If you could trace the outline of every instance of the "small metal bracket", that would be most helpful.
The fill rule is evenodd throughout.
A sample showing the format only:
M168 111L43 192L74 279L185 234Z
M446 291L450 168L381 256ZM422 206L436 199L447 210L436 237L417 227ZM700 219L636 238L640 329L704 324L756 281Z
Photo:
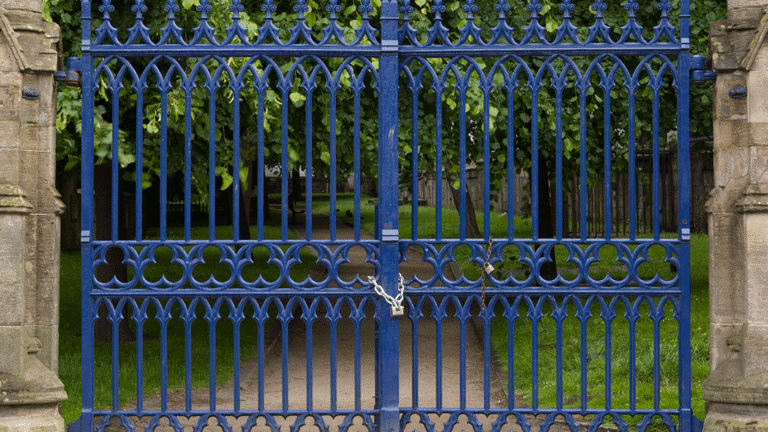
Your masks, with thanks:
M399 48L399 44L397 40L382 40L381 45L381 50L382 54L395 54L398 52Z
M41 98L41 93L39 89L28 87L29 88L24 88L22 91L22 98L26 99L27 100L37 100Z
M730 88L728 93L729 97L735 99L742 99L746 97L747 95L747 89L741 86L736 86L732 88Z
M381 241L386 242L395 242L399 241L399 231L396 229L383 229L381 233Z
M91 231L87 230L82 230L81 233L81 244L86 244L90 243L91 239Z
M691 233L690 228L681 228L681 240L686 241L690 240L690 235Z

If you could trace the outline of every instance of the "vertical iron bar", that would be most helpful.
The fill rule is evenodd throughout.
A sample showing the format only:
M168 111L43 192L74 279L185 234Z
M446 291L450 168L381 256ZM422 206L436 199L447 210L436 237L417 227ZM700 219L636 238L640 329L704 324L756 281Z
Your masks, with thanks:
M491 336L490 329L490 323L495 314L492 309L487 309L482 315L483 321L483 347L484 369L483 381L484 397L484 409L486 413L490 410L490 395L491 391L490 382L490 374L492 366L491 361L491 347L490 340ZM491 304L495 304L499 297L498 295L491 299Z
M282 353L281 357L282 361L281 369L282 373L282 411L287 411L289 408L289 383L288 362L289 358L288 349L288 327L289 319L284 319L282 322L281 337L282 335ZM292 307L293 303L291 301L287 301L287 307Z
M191 146L192 135L191 126L191 108L192 100L191 95L193 82L190 82L191 85L184 89L185 93L184 150L184 235L185 241L189 242L191 238L191 191L192 187L191 180L191 166L192 162L191 155L192 151ZM189 80L193 81L194 77L190 77Z
M234 386L233 384L234 409L235 413L240 411L240 329L242 318L239 314L235 315L236 311L234 303L230 303L230 308L234 308L230 312L230 316L235 317L233 320L233 378ZM242 302L248 301L245 298Z
M385 291L391 296L397 296L399 279L399 241L397 233L399 228L398 201L398 160L399 150L398 127L399 82L398 31L398 10L399 2L395 0L382 0L381 5L381 55L379 61L379 108L380 112L379 137L379 205L380 230L377 234L381 240L381 281ZM388 314L389 307L384 299L379 299L379 359L377 373L380 385L378 392L380 407L380 415L379 432L394 432L400 429L399 388L399 319Z
M161 411L163 412L167 411L168 387L168 358L167 345L168 341L167 332L167 327L170 316L170 311L174 301L181 301L178 299L173 297L164 308L158 304L158 315L157 317L160 322L161 333L160 336L160 347L161 389Z
M209 357L209 402L210 412L216 412L216 324L219 313L218 309L220 305L220 298L211 308L212 310L209 323L209 347L208 351ZM210 303L207 299L202 301Z
M484 205L483 210L483 239L487 242L491 234L490 216L491 212L491 199L490 190L491 186L490 167L491 163L490 144L490 87L483 90L483 183L484 185L483 200ZM492 86L492 78L489 76L488 80Z
M587 104L586 95L589 82L589 76L584 76L584 81L580 90L580 132L579 165L580 169L579 184L579 219L580 237L582 241L586 241L588 228L588 205L587 194L588 190L587 171Z
M459 383L460 408L462 411L466 409L466 338L466 316L459 316L460 332L459 339L460 343L459 350L459 377L460 385ZM466 300L468 304L472 299L471 298ZM458 309L462 306L458 303L457 308Z
M120 319L120 312L115 310L115 314L110 318L112 330L111 337L112 341L112 407L113 411L119 411L119 333L118 331Z
M581 380L580 385L580 407L582 415L586 415L588 395L587 379L588 377L587 360L587 344L588 338L587 329L588 321L591 316L589 308L591 305L591 298L585 302L581 313L579 317L580 321L580 328L581 332L580 337L580 376Z
M415 241L418 239L418 222L419 174L418 144L419 136L418 132L419 128L418 119L418 94L421 87L419 83L415 83L411 89L412 102L411 111L411 191L411 196L412 200L411 205L411 239Z
M188 307L187 314L184 318L185 330L184 328L185 336L185 358L184 356L185 364L184 366L185 370L185 411L190 412L192 408L191 406L192 398L191 368L192 360L192 337L191 326L195 314L194 309L198 303L193 301Z
M466 226L468 217L475 217L475 215L467 215L467 205L466 201L467 195L466 162L467 158L466 141L466 94L469 83L459 83L462 79L457 72L456 78L460 93L459 112L459 206L459 237L462 241L466 239Z
M538 240L539 234L539 180L538 176L539 170L538 145L538 131L539 127L538 122L539 115L538 110L538 94L540 83L535 83L531 88L531 177L530 181L531 185L531 194L532 240Z
M281 139L282 143L281 152L281 178L282 182L281 187L282 194L281 199L281 238L283 242L287 241L289 228L288 225L289 199L288 180L290 173L289 169L288 146L288 107L290 99L289 95L290 89L287 85L282 85L282 91L281 104L282 108L281 121Z
M442 359L443 355L442 342L443 330L442 325L443 321L442 316L433 311L433 318L435 321L435 390L436 408L439 414L443 407L442 400L443 393L442 388Z
M264 93L266 90L265 85L258 89L258 132L258 150L256 174L257 182L257 238L260 242L264 240L264 209L266 200L265 193L266 189L264 184L265 178L264 174L265 168L264 154L265 144L265 119L264 112L265 98ZM267 76L261 77L266 84Z
M628 313L627 316L629 327L629 408L632 415L635 413L636 405L636 330L636 319ZM642 297L637 300L638 306L638 310Z
M570 298L576 301L574 297L567 297L562 300L561 311L557 311L558 308L556 298L555 299L552 313L558 313L559 316L555 318L556 324L556 406L557 410L563 410L563 321L567 313L566 308L567 302Z
M232 219L233 241L238 242L240 238L240 186L240 99L241 83L232 84L233 96L233 153L232 168L233 172L232 176L233 180L232 187Z
M313 110L312 95L314 87L314 82L306 81L305 94L306 98L305 105L305 169L305 196L306 208L305 237L307 241L312 241L312 205L313 183L313 158L312 115ZM306 80L311 80L314 75L310 75Z
M515 360L514 356L515 354L514 346L515 347L514 327L517 314L517 304L513 304L515 310L511 312L511 308L505 301L505 312L504 317L508 320L507 339L507 357L508 371L507 376L508 380L507 384L508 388L508 408L511 412L515 407L515 366L514 368Z
M663 297L659 298L658 305L654 303L651 307L653 315L652 323L654 327L653 332L653 363L653 388L654 394L653 398L654 402L654 410L658 411L660 408L660 377L661 373L660 356L660 335L661 317L663 314L663 305L664 300L668 299L668 295Z
M168 86L158 83L161 87L161 121L160 162L160 241L165 242L167 238L167 108L167 98ZM162 77L157 78L162 80Z
M612 328L612 319L615 311L611 309L616 306L614 304L610 303L605 307L610 309L605 311L605 315L603 317L605 325L605 336L604 341L605 351L604 355L605 363L605 407L606 411L610 411L612 406L611 398L612 396L612 384L611 380L612 362L612 338L611 334Z
M208 115L209 119L208 130L208 196L208 221L209 241L214 242L216 235L215 236L216 183L216 175L215 171L216 165L216 96L216 88L213 82L209 82L209 110Z
M361 105L360 100L361 96L362 86L354 91L354 237L355 241L360 241L361 237L361 152L360 148L361 132L360 130L361 126Z
M562 96L564 85L558 84L556 88L556 128L555 132L556 150L555 154L556 158L556 238L561 241L563 237L563 183L562 179L563 175L562 156L563 149L562 110ZM561 80L565 81L567 77L563 76ZM555 75L552 80L556 80Z
M135 305L133 306L139 308L139 311L135 311L138 318L136 321L136 383L137 411L140 416L143 410L143 326L145 318L144 305L149 303L151 299L145 299L143 304L141 306Z
M604 210L605 214L604 227L604 238L610 241L612 233L612 187L611 183L612 179L611 167L612 150L611 109L611 83L605 81L604 86L604 128L603 132L604 142L604 195Z
M690 229L690 169L689 92L689 52L687 51L678 56L678 123L678 231L681 242L679 246L678 267L679 286L681 291L679 309L677 314L678 326L678 343L679 375L678 393L680 409L680 430L692 430L693 414L691 410L691 321L690 314L691 304L690 281L690 239L683 236L683 230ZM682 0L681 5L681 39L685 43L689 40L689 0Z
M535 311L530 311L528 316L532 323L532 407L534 415L537 413L539 404L539 390L538 386L539 380L539 326L540 318L537 305L532 304L528 307L533 307ZM540 297L539 301L542 301Z
M354 350L354 365L355 399L355 411L361 411L361 326L362 319L365 319L364 311L365 299L361 300L357 311L355 311L355 306L352 300L349 301L351 307L350 318L354 312L354 333L355 337Z
M419 406L419 345L418 341L419 333L419 318L421 315L421 310L412 312L411 318L412 334L411 348L412 354L412 407L415 411Z
M257 351L258 361L258 386L257 390L258 400L258 410L262 412L265 410L264 404L265 390L264 385L265 353L265 337L264 328L268 318L268 302L266 301L261 305L260 318L258 324L258 347ZM254 309L259 308L259 304L254 301ZM237 386L239 383L235 382Z
M653 87L653 143L652 157L653 171L652 183L653 191L653 238L658 241L660 238L660 214L661 206L660 183L660 159L659 114L660 109L659 104L659 92L658 88L664 78L660 75L656 77L660 84ZM686 81L689 78L685 77Z
M336 241L337 197L336 184L337 172L336 159L337 161L336 149L337 141L336 137L337 133L336 122L337 113L336 112L337 96L335 88L329 88L330 100L329 127L330 131L329 144L330 159L329 164L329 182L330 204L329 210L330 218L330 240Z
M435 154L435 236L436 240L442 240L442 216L443 204L442 200L443 178L443 152L442 148L443 128L443 111L442 88L435 88L436 108L436 132L435 143L436 147Z
M135 83L136 93L136 139L136 155L135 170L136 174L135 191L135 237L137 242L142 240L143 236L142 232L143 228L143 137L143 133L144 107L143 109L145 83Z
M515 134L514 123L514 95L516 84L514 85L504 86L507 90L507 183L507 219L508 239L512 241L515 237L515 170L515 155L514 138Z
M305 321L306 325L305 332L305 352L306 384L306 410L310 413L313 409L313 320L311 314L305 310L306 317ZM317 300L317 297L309 307L313 309Z
M120 207L119 192L119 95L122 88L121 83L117 81L121 76L119 73L114 82L110 85L112 97L112 146L111 175L111 239L113 242L118 240L118 233L119 215L118 211Z
M337 378L337 335L336 330L339 317L329 314L328 317L330 329L330 351L329 355L330 357L329 361L330 365L330 410L335 413L337 409L337 387L338 383ZM346 299L342 298L336 301L338 302L342 302ZM333 306L328 306L330 310Z

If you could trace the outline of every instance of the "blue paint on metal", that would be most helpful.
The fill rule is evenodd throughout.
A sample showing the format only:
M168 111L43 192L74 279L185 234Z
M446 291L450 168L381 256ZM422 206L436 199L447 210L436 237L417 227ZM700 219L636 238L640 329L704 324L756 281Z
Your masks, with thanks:
M659 422L672 431L697 432L702 426L691 412L690 327L690 227L688 137L688 74L705 66L688 59L689 4L660 0L655 23L638 23L639 1L596 0L590 5L561 0L554 32L542 25L546 12L540 0L528 0L526 26L511 27L512 4L496 0L496 25L480 22L480 0L463 0L458 11L437 0L430 3L428 29L415 30L416 12L412 0L383 0L378 11L370 0L360 0L357 28L347 28L340 0L329 0L324 10L311 11L305 0L293 0L294 26L279 29L275 17L285 9L271 0L261 3L262 24L254 33L242 25L242 0L230 0L231 25L217 30L209 20L220 3L200 0L196 27L183 30L176 22L182 11L177 0L164 0L165 24L153 32L143 21L151 5L135 0L131 28L114 28L112 0L101 0L98 28L93 28L91 0L82 0L82 60L69 67L82 71L84 113L104 102L112 117L109 240L93 241L94 211L95 118L82 116L82 307L83 411L70 430L104 430L114 421L133 431L133 416L144 417L148 431L164 422L181 431L181 418L197 417L196 431L213 421L230 431L231 417L246 417L243 431L262 423L276 431L292 415L291 431L299 431L310 416L322 432L329 430L324 416L342 416L340 431L359 421L371 431L401 431L415 419L433 432L435 415L448 414L442 430L451 430L463 420L478 432L488 423L495 432L514 421L524 432L533 429L526 415L537 415L543 432L562 422L573 431L586 419L592 432L608 421L626 431L630 416L640 432ZM244 324L257 323L257 409L244 410L239 385L233 387L234 406L224 408L217 398L217 327L232 324L234 382L242 381ZM661 226L660 157L664 147L662 92L672 87L677 93L677 227ZM389 295L398 293L399 267L410 251L421 251L432 275L406 275L406 317L392 317L363 274L346 281L339 272L358 248ZM363 239L362 204L366 131L363 124L376 105L378 192L373 240ZM531 407L520 407L511 396L504 407L492 402L491 325L497 319L506 324L509 395L527 389ZM104 310L111 329L109 407L94 407L95 322ZM119 322L130 319L136 329L135 407L121 406ZM458 193L458 228L448 222L443 182L464 191L474 168L480 172L481 232L477 239L468 233L469 195ZM192 404L192 326L207 325L208 403L204 410ZM240 231L241 210L240 175L247 144L255 147L256 239ZM266 409L266 324L275 319L281 331L280 409ZM354 407L340 406L339 322L350 320L354 328ZM178 407L169 402L169 327L181 320L184 334L184 405ZM135 155L134 234L122 239L120 156L132 146ZM676 331L678 404L667 407L661 397L663 333L670 326ZM146 327L159 327L160 407L145 407ZM318 380L315 325L326 322L330 328L329 409L322 409L314 391ZM344 163L352 167L354 238L338 238L336 210ZM468 331L479 322L483 330L482 400L472 400L467 385L475 380L466 365ZM375 405L368 410L363 399L363 323L375 320ZM227 195L216 196L218 167L233 179L231 238L217 238L215 209ZM304 389L289 388L289 334L296 323L305 331ZM289 216L290 172L300 169L304 172L304 227L295 240ZM270 239L265 214L269 206L267 168L279 170L280 235ZM317 182L328 176L329 236L322 239L313 223ZM449 276L462 248L469 262L507 268L489 275L481 295L482 280L465 274ZM638 403L639 352L652 351L652 404ZM617 385L614 336L624 325L628 330L628 383ZM257 250L266 251L279 277L248 280L242 275ZM411 329L411 388L399 388L401 327ZM113 249L121 251L129 276L102 281L95 275ZM191 206L198 187L208 196L207 234L195 237ZM540 172L548 174L554 191L554 236L546 239L542 211L553 200L539 193ZM320 281L290 273L310 249L328 274ZM146 234L152 225L142 180L154 175L159 188L157 233ZM443 344L458 341L458 389L447 388ZM225 280L199 274L206 250L215 250L231 275ZM529 174L530 223L518 226L519 170ZM133 102L136 119L131 143L119 132L120 107ZM183 200L183 234L173 239L169 216L169 199ZM637 148L651 147L652 176L645 184L638 174ZM411 233L399 233L401 190L410 192ZM556 249L570 264L551 279L541 271ZM165 254L178 271L153 280L145 273ZM653 206L652 239L641 236L637 214L646 205ZM435 349L435 373L424 386L421 353ZM670 279L644 269L655 256L677 271ZM593 328L601 332L600 370L590 369ZM578 391L571 395L564 368L578 361ZM604 17L623 6L626 20L622 27L610 28ZM419 344L425 322L435 324L435 347ZM168 114L182 95L184 124L174 125ZM338 130L337 121L350 118L341 100L351 100L353 131ZM194 122L192 105L208 110L207 132ZM426 220L420 198L435 201L435 221ZM506 233L496 234L494 209L506 213ZM145 117L151 97L158 108L151 132ZM306 393L304 407L290 406L289 391ZM636 336L641 322L652 328L652 344ZM602 213L602 233L590 232L590 218ZM310 27L309 14L328 18L322 29ZM565 208L565 191L577 187L577 202ZM652 127L651 137L637 134L638 119ZM217 102L231 103L232 118L223 118ZM423 175L435 180L428 194L418 184ZM608 251L616 251L609 270L599 271ZM450 320L458 321L459 338L443 329ZM265 157L276 147L281 153L276 168ZM603 407L588 403L595 392L606 395ZM564 334L578 325L578 343L571 344ZM620 97L626 97L626 119L616 114ZM540 378L554 376L554 390L540 387ZM530 365L520 363L522 347L531 348ZM593 8L587 24L576 19L586 6ZM458 404L451 407L444 393L458 390ZM615 196L627 190L627 208L619 208ZM424 392L435 394L435 407L424 406ZM246 103L257 105L253 119L245 119ZM596 389L587 378L597 372L604 379ZM351 138L352 162L340 149ZM645 189L651 189L652 203L638 201ZM554 356L555 371L545 369L545 356ZM280 99L280 109L268 111L269 98ZM434 239L419 234L434 222ZM494 208L496 195L506 197L506 207ZM318 105L326 103L328 118L318 117ZM255 137L241 138L255 120ZM598 179L604 181L598 193L587 186ZM194 162L207 164L201 175L194 173ZM404 406L402 393L411 391L411 406ZM623 386L629 388L624 398L612 395ZM619 183L619 170L627 171L628 182ZM447 28L459 15L462 28ZM530 368L530 378L519 377L522 367ZM627 231L615 229L624 217ZM291 103L298 95L304 109ZM108 101L94 100L99 90ZM518 237L530 227L530 238ZM544 341L553 332L554 345Z

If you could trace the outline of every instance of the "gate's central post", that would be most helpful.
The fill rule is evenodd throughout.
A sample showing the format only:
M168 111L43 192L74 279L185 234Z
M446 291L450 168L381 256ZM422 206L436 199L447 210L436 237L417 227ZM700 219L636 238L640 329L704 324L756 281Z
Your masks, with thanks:
M382 231L377 233L382 242L380 255L382 287L390 296L395 297L399 288L398 215L398 74L399 67L398 52L398 2L394 0L382 1L381 12L381 55L379 61L379 220L378 228ZM391 317L388 303L382 298L379 303L379 355L377 370L379 386L380 432L394 432L399 429L399 325L397 317Z

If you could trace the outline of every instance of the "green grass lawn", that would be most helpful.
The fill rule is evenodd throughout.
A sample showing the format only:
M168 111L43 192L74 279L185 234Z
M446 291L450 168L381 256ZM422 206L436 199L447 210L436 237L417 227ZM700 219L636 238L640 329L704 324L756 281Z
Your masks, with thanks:
M694 233L691 240L691 329L692 407L697 418L704 419L704 402L702 398L702 384L709 374L708 236ZM588 407L600 407L605 405L605 323L600 317L599 308L595 302L591 310L592 316L587 325L587 387ZM629 406L629 326L623 305L618 305L615 310L617 316L611 324L611 345L612 403L614 407ZM581 329L579 321L575 316L576 306L571 304L563 328L563 402L565 407L580 407L581 373ZM637 408L653 407L653 327L648 315L649 306L644 302L640 310L642 318L637 321L635 349L636 397ZM544 316L539 325L539 340L538 407L556 407L557 376L551 371L556 370L556 326L551 316L552 306L544 306ZM668 303L664 309L666 318L661 321L660 336L660 406L670 408L678 407L677 361L677 324L672 315L672 306ZM516 391L531 405L532 401L532 323L526 317L527 307L523 305L517 311L520 316L515 323L514 366ZM608 275L617 280L625 279L627 269L616 261L618 253L614 247L604 247L599 252L600 260L590 266L590 276L598 280ZM665 262L666 251L659 245L648 250L648 261L639 267L638 275L647 279L657 274L665 281L675 277L669 263ZM507 350L508 332L507 319L500 317L504 309L496 308L497 318L492 323L492 345L505 373L509 372ZM518 279L525 279L526 264L518 262L520 251L512 247L504 251L505 264L497 266L496 278L507 278L503 271L509 272ZM470 279L478 279L480 272L478 266L470 262L471 252L469 247L463 246L456 249L455 257L461 271ZM423 207L419 209L419 237L435 238L435 208ZM577 265L568 261L568 251L563 245L555 248L558 270L565 279L578 277ZM455 210L443 209L443 238L456 238L459 234L459 217ZM507 235L507 216L494 211L491 217L491 235L500 240ZM411 237L411 205L404 205L399 208L401 238ZM531 237L531 219L515 218L516 238ZM373 207L364 198L361 210L364 228L374 230ZM341 196L337 206L340 217L353 221L345 216L347 210L353 211L353 200ZM665 233L663 238L675 238L677 234ZM318 206L323 211L329 211L327 206Z
M80 252L62 252L61 260L60 331L59 374L70 399L61 405L65 422L70 423L79 417L82 404L81 384L80 303ZM143 330L143 395L147 397L158 394L161 388L160 345L160 324L155 318L157 308L149 306ZM207 388L209 384L209 324L204 320L205 308L199 303L195 311L197 318L192 324L191 331L192 343L191 384L193 388ZM216 385L221 386L231 379L234 372L233 327L228 308L224 305L220 310L221 319L216 323ZM185 387L184 351L185 329L183 321L177 318L170 321L168 327L168 388L174 391ZM95 407L108 408L112 403L112 343L96 342L94 351ZM118 405L122 406L136 399L136 342L120 342L119 347L119 394ZM260 275L267 280L276 280L280 274L277 268L267 264L269 256L265 249L255 249L253 258L255 263L244 267L243 275L246 280L254 280ZM155 256L159 265L149 266L145 272L147 280L158 280L163 273L171 280L179 280L180 267L170 263L172 251L160 248ZM227 265L217 263L220 256L216 249L204 251L205 263L194 272L197 280L213 276L220 280L228 280L231 271ZM254 319L245 319L240 326L241 362L255 357L259 329ZM292 267L290 276L302 281L311 270L315 257L308 254L302 254L303 263ZM265 226L265 238L279 238L281 228L274 226ZM217 238L231 238L231 227L217 227ZM195 227L192 238L207 238L207 227ZM184 238L182 229L171 228L168 238ZM181 308L177 303L172 309L173 316L178 318ZM269 333L275 321L269 320L264 331ZM251 318L253 308L245 309L245 318ZM129 320L131 311L125 309L124 315ZM131 328L135 329L135 323L130 319ZM255 226L252 231L255 237Z
M79 254L66 254L62 255L60 375L71 399L63 406L65 420L70 423L80 415L80 295L80 279ZM696 417L703 418L702 384L708 375L709 328L708 313L708 237L694 234L691 241L691 279L692 375L693 407ZM587 383L588 407L605 406L605 326L595 302L587 328ZM571 303L563 328L563 405L569 407L580 407L581 375L581 327L575 315L576 307ZM612 403L614 407L629 406L629 327L623 307L619 304L611 328L611 345ZM673 319L671 306L667 304L660 331L660 396L662 408L677 408L677 325ZM538 407L554 407L556 403L555 354L556 327L549 307L543 308L544 316L539 325ZM653 400L653 327L647 315L648 305L643 303L640 310L644 315L636 322L636 368L637 408L651 407ZM527 308L521 305L514 329L514 361L515 391L530 404L532 400L532 323L526 318ZM217 327L217 384L222 384L232 376L232 325L223 312ZM96 345L96 358L104 360L95 364L97 388L96 406L105 407L111 403L111 344L101 343ZM120 354L120 405L135 398L135 343L122 343ZM617 250L607 246L599 252L600 260L590 267L591 277L601 278L608 274L617 280L626 277L626 269L616 263ZM669 264L663 261L665 251L658 245L648 251L649 262L640 266L640 274L645 278L657 273L666 280L675 277ZM501 318L502 310L497 309L497 318L492 323L492 347L507 373L507 319ZM208 386L208 343L194 344L192 385L200 387ZM183 362L184 327L179 322L169 326L169 340L180 341L169 345L169 359L177 363ZM520 252L513 248L504 252L506 263L498 268L497 277L505 277L504 271L522 279L527 267L517 261ZM435 208L419 208L419 237L435 238ZM145 359L155 359L159 356L159 327L150 325L145 328ZM443 209L443 238L458 238L459 217L455 210ZM457 249L456 260L468 278L477 278L480 272L475 264L469 262L470 251L467 247ZM568 252L563 246L555 248L559 271L566 278L577 277L576 264L567 262ZM159 366L147 368L145 360L144 395L159 392ZM346 214L355 210L352 194L339 194L337 205L339 220L354 223ZM399 208L401 237L406 238L411 235L411 206L405 205ZM362 228L372 231L374 227L374 208L365 197L361 206ZM492 213L491 232L496 239L506 237L506 215ZM241 346L255 346L256 323L250 322L242 334ZM208 324L199 318L193 328L193 339L208 340ZM517 218L515 222L516 237L530 237L530 220ZM169 377L170 388L184 388L183 368L177 368ZM314 202L314 211L330 213L328 197L320 195ZM277 238L280 227L266 227L268 238ZM212 264L209 273L229 272L225 266ZM250 265L252 271L261 272L268 278L267 270ZM222 227L216 238L227 238L226 228ZM205 232L193 233L193 238L206 238ZM147 275L155 280L166 270L157 269L158 275ZM180 236L180 232L169 230L169 237ZM170 256L157 259L170 262ZM243 358L247 358L248 350L243 349ZM311 271L308 267L296 271Z

